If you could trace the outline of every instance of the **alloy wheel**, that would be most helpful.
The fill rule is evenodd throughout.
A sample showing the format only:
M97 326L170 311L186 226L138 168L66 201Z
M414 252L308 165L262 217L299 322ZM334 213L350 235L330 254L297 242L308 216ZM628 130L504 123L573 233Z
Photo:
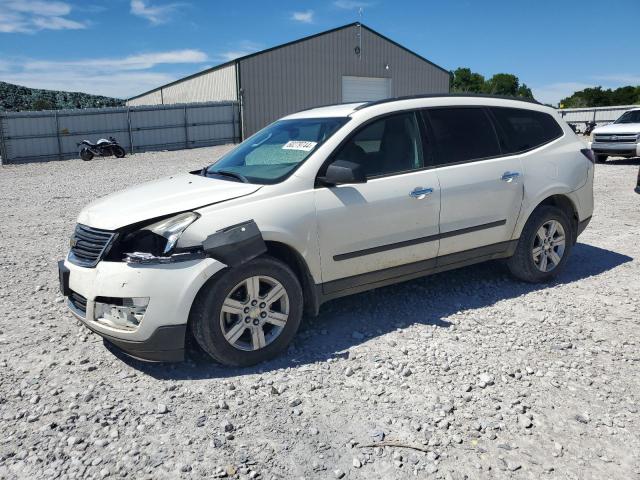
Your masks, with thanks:
M532 255L535 266L541 271L546 273L551 271L557 267L561 261L564 254L566 242L566 238L564 229L561 223L556 220L549 220L542 225L536 233L533 244Z
M274 341L284 329L289 315L289 298L285 288L278 280L268 276L252 276L242 281L233 287L225 299L220 314L220 324L225 340L235 348L245 351L254 351L265 347Z

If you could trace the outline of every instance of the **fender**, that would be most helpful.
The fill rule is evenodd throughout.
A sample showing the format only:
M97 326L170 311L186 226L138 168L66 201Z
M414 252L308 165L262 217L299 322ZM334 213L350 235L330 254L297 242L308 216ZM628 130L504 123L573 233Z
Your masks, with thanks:
M245 222L227 227L207 237L202 243L202 247L205 254L225 264L230 267L235 267L251 260L266 252L267 248L259 228L253 220L250 220Z
M575 215L579 210L579 205L575 205L578 200L566 187L558 185L554 185L544 191L531 202L523 203L513 234L512 239L517 239L519 238L526 223L534 210L547 199L555 195L560 195L566 197L571 202Z

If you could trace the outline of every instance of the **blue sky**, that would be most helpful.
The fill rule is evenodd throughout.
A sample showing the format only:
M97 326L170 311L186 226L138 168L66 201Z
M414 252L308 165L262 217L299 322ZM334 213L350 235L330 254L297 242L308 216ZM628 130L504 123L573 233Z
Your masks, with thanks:
M501 72L513 73L530 86L539 100L555 104L561 97L588 86L616 87L628 84L640 84L636 20L640 17L640 0L487 0L483 1L457 0L390 1L386 0L285 1L149 0L0 0L0 80L29 86L128 97L233 58L358 20L358 8L363 8L363 23L448 69L466 66L487 76ZM624 19L630 19L628 26L618 27Z

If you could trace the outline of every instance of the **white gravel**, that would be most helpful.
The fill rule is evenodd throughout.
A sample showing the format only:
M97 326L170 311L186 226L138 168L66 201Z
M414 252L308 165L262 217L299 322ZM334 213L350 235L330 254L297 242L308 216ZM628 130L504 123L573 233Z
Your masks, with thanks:
M640 210L640 196L633 192L639 160L617 161L596 167L596 207L593 220L576 247L565 272L556 284L534 286L513 281L499 263L485 264L421 279L335 301L324 306L318 319L308 319L287 355L252 369L225 369L198 356L180 365L143 364L106 349L100 338L79 325L67 311L58 292L56 262L67 252L68 240L80 208L94 198L141 181L203 166L229 147L216 147L197 150L140 154L120 160L104 159L1 167L0 172L0 479L101 478L277 478L422 478L623 479L640 478ZM365 446L383 442L397 446Z

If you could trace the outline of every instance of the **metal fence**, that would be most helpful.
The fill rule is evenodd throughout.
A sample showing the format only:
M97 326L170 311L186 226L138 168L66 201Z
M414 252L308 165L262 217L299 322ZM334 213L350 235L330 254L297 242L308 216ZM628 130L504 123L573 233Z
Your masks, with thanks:
M559 109L558 112L564 119L568 123L583 127L588 122L595 122L599 125L613 122L615 120L621 116L624 112L632 108L638 108L640 105L627 105L625 106L593 107L591 108L575 108Z
M238 102L209 102L203 103L89 109L25 112L0 112L0 155L3 164L24 162L56 160L78 157L78 143L85 139L92 141L113 136L130 153L157 150L172 150L238 142L241 138Z

